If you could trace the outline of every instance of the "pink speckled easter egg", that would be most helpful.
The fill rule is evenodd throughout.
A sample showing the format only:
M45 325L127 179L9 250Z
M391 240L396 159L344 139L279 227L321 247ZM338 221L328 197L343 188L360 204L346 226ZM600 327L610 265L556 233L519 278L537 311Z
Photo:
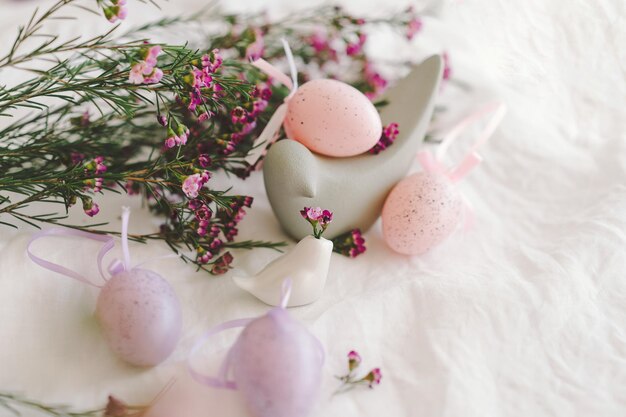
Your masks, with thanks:
M346 157L360 154L372 148L380 138L382 130L382 123L376 108L366 96L352 86L336 80L328 79L316 79L308 82L299 87L295 94L288 103L288 109L284 124L285 130L288 138L298 141L311 150L323 155L338 157Z
M394 251L408 255L416 255L424 253L444 240L456 229L462 219L462 201L453 186L448 179L442 176L425 172L420 172L407 177L397 184L386 199L382 212L383 232L385 241Z
M174 350L181 333L182 317L179 301L169 283L160 276L152 271L135 268L112 276L102 289L98 299L96 313L106 338L112 350L125 361L136 366L153 366L165 360Z

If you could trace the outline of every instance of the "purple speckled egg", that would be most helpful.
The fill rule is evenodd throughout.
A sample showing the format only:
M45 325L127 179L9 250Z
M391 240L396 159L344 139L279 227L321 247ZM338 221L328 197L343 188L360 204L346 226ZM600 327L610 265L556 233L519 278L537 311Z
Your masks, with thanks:
M171 286L159 275L151 271L138 268L122 272L111 277L102 289L98 299L96 313L106 338L112 350L124 361L137 366L154 366L166 359L174 349L181 334L182 318L180 304Z
M304 326L292 319L284 309L275 308L266 315L256 319L247 326L239 337L233 349L233 373L238 389L242 394L249 410L254 417L304 417L310 414L317 401L321 385L321 372L324 354L320 343Z
M382 213L383 236L386 242L391 249L402 254L411 255L416 255L424 253L440 243L452 233L458 226L462 218L463 204L461 199L451 182L443 176L426 172L420 172L407 177L396 185L386 199Z
M375 107L365 95L355 88L345 83L330 79L316 79L301 85L288 103L288 108L284 123L285 131L288 138L298 141L311 150L322 155L338 157L346 157L361 154L372 148L379 141L382 131L382 123L379 115Z

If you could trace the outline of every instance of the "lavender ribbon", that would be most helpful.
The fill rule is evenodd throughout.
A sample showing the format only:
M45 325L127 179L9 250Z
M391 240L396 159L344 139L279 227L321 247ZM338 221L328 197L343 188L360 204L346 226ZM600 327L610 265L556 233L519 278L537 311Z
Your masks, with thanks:
M426 149L418 152L417 157L424 171L434 174L442 175L447 178L454 184L464 178L472 169L482 162L482 158L478 153L478 149L485 144L495 131L506 113L506 106L500 102L492 102L480 108L457 123L446 135L442 141L435 155ZM445 154L454 140L465 130L471 125L479 121L491 113L491 117L484 128L479 134L468 153L462 158L460 163L450 168L446 167L442 160ZM475 221L474 211L470 203L466 198L462 197L464 205L465 229L470 229L473 225Z
M426 172L441 174L448 178L451 182L457 182L463 178L475 167L482 161L482 157L477 152L480 147L484 145L493 134L505 115L506 111L506 106L502 103L498 102L494 102L486 105L464 118L451 129L444 138L438 148L437 152L434 156L430 151L426 150L420 151L417 156L420 163ZM449 148L452 142L465 130L471 125L482 119L489 114L493 114L485 127L480 133L474 142L469 152L462 158L460 163L451 168L447 168L442 161L443 157Z
M91 281L83 275L77 272L58 264L46 260L32 253L32 246L34 242L48 236L57 236L78 237L103 242L102 246L98 252L97 258L98 270L105 283L108 279L104 273L102 264L105 256L115 245L113 237L99 234L91 233L80 230L61 228L52 228L35 233L30 240L26 249L27 254L32 261L44 268L75 279L83 283L100 288L104 287ZM112 276L131 269L130 253L128 246L128 224L131 210L127 207L123 207L122 220L122 240L123 262L117 259L113 260L107 269L110 275Z

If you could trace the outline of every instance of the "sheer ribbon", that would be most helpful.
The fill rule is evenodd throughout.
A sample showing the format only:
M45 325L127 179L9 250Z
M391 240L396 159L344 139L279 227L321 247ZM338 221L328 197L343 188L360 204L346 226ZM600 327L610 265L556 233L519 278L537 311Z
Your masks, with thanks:
M106 235L86 232L81 230L62 228L52 228L35 233L30 240L27 246L26 251L31 260L42 267L77 280L83 283L100 288L104 285L95 283L83 275L77 272L58 264L46 260L36 255L32 251L32 246L34 242L43 238L51 236L55 236L78 237L98 241L103 243L97 255L97 261L99 273L104 281L109 281L104 272L103 263L104 257L115 245L115 241L113 237ZM107 268L109 275L113 276L132 269L131 259L128 244L128 226L130 214L130 210L127 206L122 208L122 231L121 235L122 245L122 260L114 259ZM178 256L174 254L154 259L159 259ZM149 261L153 259L149 259L135 266L135 268Z
M298 89L297 72L295 61L289 45L285 39L281 39L290 71L290 77L285 74L278 68L261 58L252 62L253 65L273 79L275 79L290 89L290 93L276 110L259 136L255 139L252 151L245 157L246 161L252 165L264 154L268 146L275 141L286 116L288 103Z

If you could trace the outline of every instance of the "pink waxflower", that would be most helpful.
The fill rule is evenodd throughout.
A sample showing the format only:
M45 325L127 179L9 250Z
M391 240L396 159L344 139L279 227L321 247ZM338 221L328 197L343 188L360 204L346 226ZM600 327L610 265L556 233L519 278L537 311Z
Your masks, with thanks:
M419 16L415 16L409 21L407 25L406 36L408 40L412 40L415 36L415 35L421 31L423 23Z
M209 72L214 72L223 64L223 59L219 53L219 49L213 49L210 53L202 56L201 60L203 68L208 68Z
M92 217L98 214L100 210L98 204L94 203L92 199L87 197L83 197L85 198L82 198L84 213L91 217Z
M186 196L190 198L194 198L198 197L199 191L204 184L201 179L201 175L196 173L187 177L183 182L182 189Z
M144 80L143 71L144 64L140 62L132 66L129 75L129 82L132 84L142 84Z
M362 377L357 376L355 371L360 366L362 361L361 356L354 350L348 353L348 373L345 375L336 377L343 383L335 393L346 392L353 388L366 385L370 388L381 383L382 375L380 368L375 368Z
M206 111L204 112L198 116L198 121L201 122L207 121L210 118L214 115L214 113L210 111Z
M313 236L319 239L328 226L332 221L333 213L328 210L322 209L319 207L304 207L300 212L301 216L310 223L313 228Z
M160 46L156 45L146 49L148 50L143 49L143 60L135 63L131 68L129 75L129 82L133 84L152 84L160 82L163 76L163 71L156 67L158 54L159 55L162 50Z
M245 52L246 58L252 60L256 60L260 58L264 53L264 38L263 34L260 29L254 27L254 42L248 45Z
M248 117L248 114L246 110L240 106L238 106L231 110L231 120L233 124L245 123Z
M333 243L333 251L352 258L359 256L366 251L365 240L360 230L361 229L353 229L332 239Z
M349 371L352 371L357 368L360 364L362 360L360 355L355 351L354 350L349 352L348 357L348 365Z
M317 54L329 48L329 42L327 37L321 30L317 30L310 36L308 40L309 44L314 49Z
M398 123L391 123L384 127L382 132L381 137L377 143L368 152L372 154L377 154L381 152L393 144L399 134L399 127Z
M211 272L216 275L222 274L227 272L233 260L233 256L228 251L219 258L214 262L212 267Z
M366 62L364 69L364 78L367 83L373 91L366 92L366 96L371 99L375 98L384 92L387 88L388 82L382 75L375 70L370 62Z
M146 63L152 67L156 66L157 62L157 58L160 53L162 52L162 48L158 45L153 45L155 46L150 47L148 51L147 55L145 59Z
M450 65L450 61L449 56L447 52L444 52L443 55L444 68L443 73L443 80L446 81L450 79L452 73L452 69Z
M104 6L103 11L105 16L109 22L114 23L123 20L127 17L128 11L126 5L126 0L113 0L111 6L105 7Z
M373 388L374 385L378 385L381 383L382 377L382 373L380 369L381 368L375 368L367 374L363 379L365 381L369 382L369 388Z
M367 39L367 35L363 33L360 33L357 42L349 43L346 47L346 52L348 56L355 56L361 53L364 45Z
M157 115L157 120L160 125L164 127L168 126L167 125L167 117L164 115Z
M154 68L152 72L144 78L143 83L146 84L154 84L160 82L163 76L163 72L162 70L158 68Z
M200 154L198 157L198 163L202 168L206 168L210 166L212 162L212 161L209 155L205 154Z

